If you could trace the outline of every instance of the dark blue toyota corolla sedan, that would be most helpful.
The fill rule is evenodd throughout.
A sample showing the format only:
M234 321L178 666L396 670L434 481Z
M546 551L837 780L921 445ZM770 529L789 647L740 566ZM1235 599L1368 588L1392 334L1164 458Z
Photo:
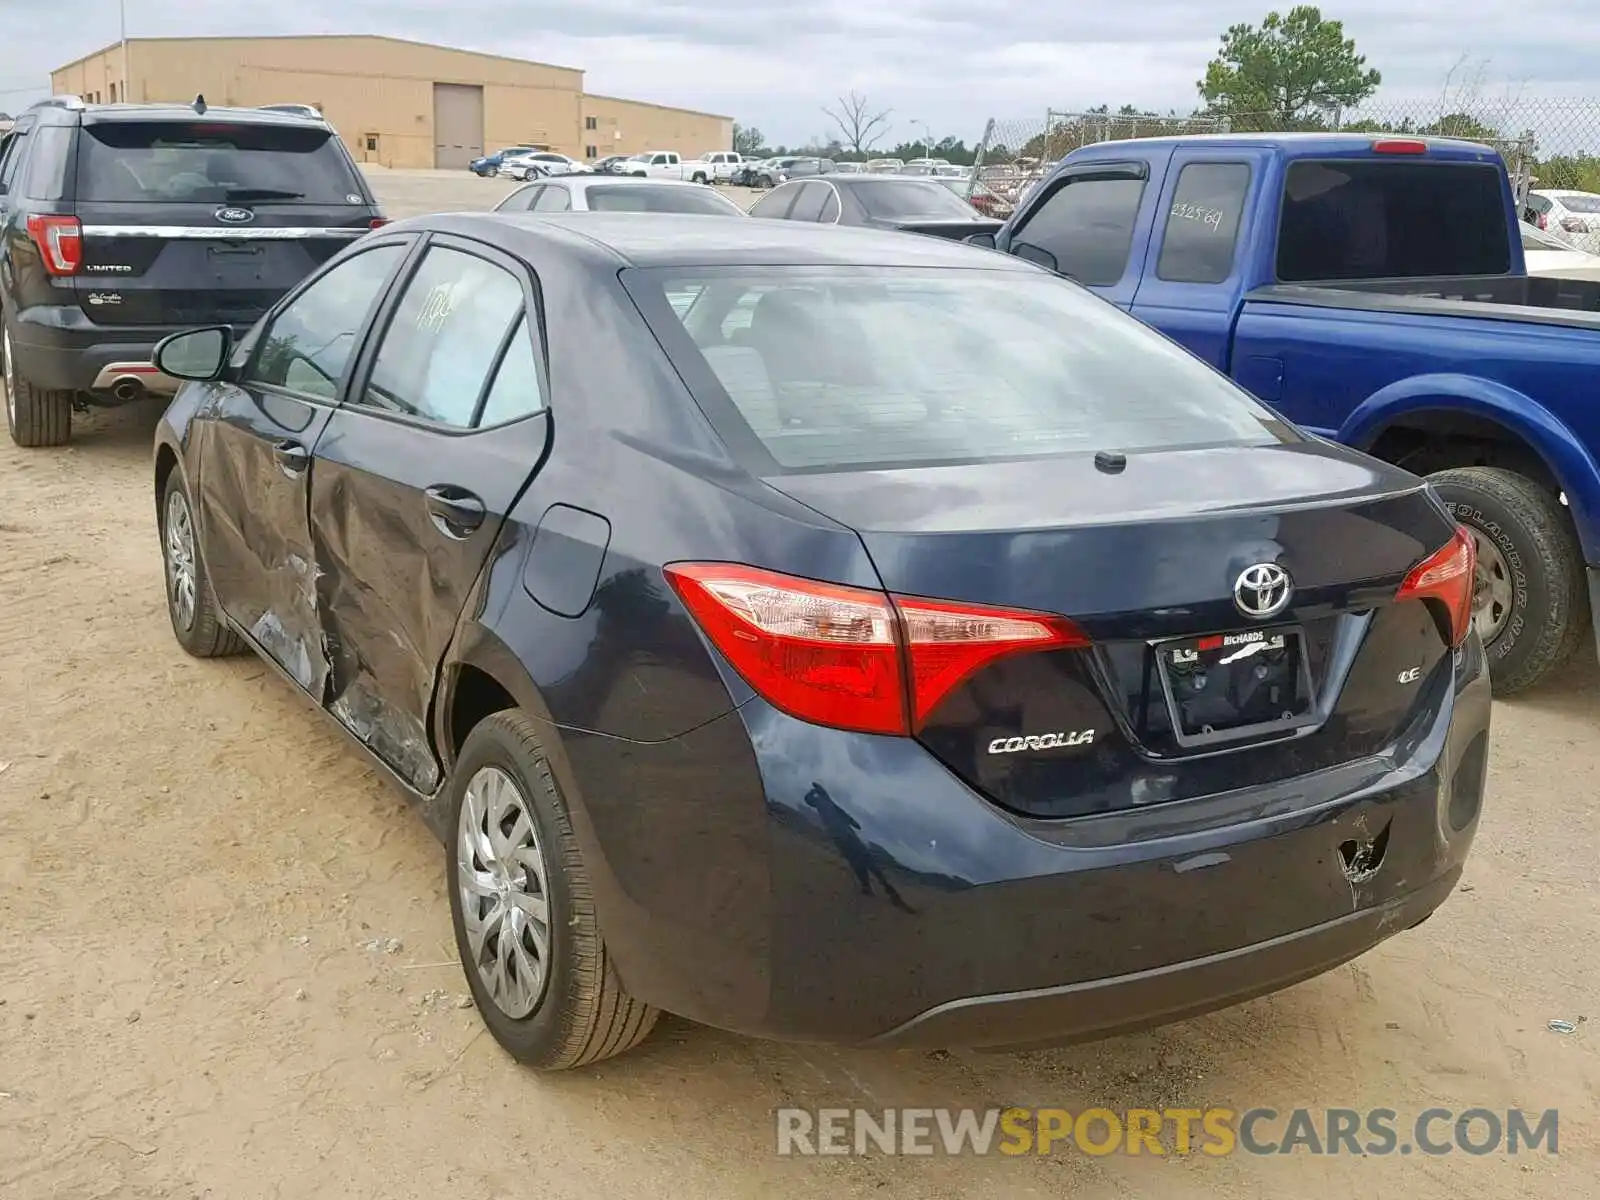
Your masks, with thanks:
M250 648L275 665L418 801L444 839L458 950L485 1022L512 1055L543 1068L574 1067L630 1048L663 1011L761 1037L865 1043L1008 1047L1094 1037L1224 1006L1323 971L1424 920L1453 889L1480 816L1490 713L1484 658L1470 621L1473 548L1418 478L1299 432L1173 344L1067 281L993 252L912 235L699 216L591 214L559 217L446 215L401 222L360 240L289 295L238 345L220 328L166 341L158 365L185 385L156 434L155 483L172 627L184 649L203 658Z

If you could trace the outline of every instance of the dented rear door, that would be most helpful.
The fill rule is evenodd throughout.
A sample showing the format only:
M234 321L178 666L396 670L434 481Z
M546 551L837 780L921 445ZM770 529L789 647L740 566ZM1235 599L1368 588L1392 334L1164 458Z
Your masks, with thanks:
M417 789L432 791L441 769L427 728L440 663L484 566L499 545L504 518L544 457L548 434L539 315L532 278L518 262L480 243L435 235L380 322L383 332L364 353L345 403L331 419L317 446L310 495L310 519L318 572L319 613L330 669L324 703L337 719Z

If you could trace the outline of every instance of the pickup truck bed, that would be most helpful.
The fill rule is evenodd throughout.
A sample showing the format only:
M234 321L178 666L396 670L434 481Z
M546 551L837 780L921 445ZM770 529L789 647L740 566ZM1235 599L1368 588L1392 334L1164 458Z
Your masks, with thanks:
M1300 427L1426 475L1474 538L1480 558L1474 620L1488 651L1497 695L1528 687L1549 675L1580 648L1600 609L1600 345L1600 282L1526 276L1514 198L1498 152L1466 141L1364 135L1221 135L1102 143L1075 151L1011 216L992 244L1070 276L1184 345Z

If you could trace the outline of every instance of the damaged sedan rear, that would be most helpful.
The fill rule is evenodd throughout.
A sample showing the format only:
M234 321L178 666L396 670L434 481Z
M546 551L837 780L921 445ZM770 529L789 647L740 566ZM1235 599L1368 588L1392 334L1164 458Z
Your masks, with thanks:
M584 1065L636 1045L663 1011L750 1035L806 1041L1004 1047L1096 1037L1218 1008L1317 974L1426 919L1455 886L1477 827L1487 768L1489 682L1470 616L1474 550L1425 483L1404 472L1300 433L1198 360L1073 284L1024 263L953 242L875 231L658 214L454 215L409 220L363 239L292 294L239 344L221 327L177 336L160 349L161 368L188 381L157 431L155 484L172 629L199 658L254 649L388 772L441 834L457 946L483 1021L512 1055L546 1070Z

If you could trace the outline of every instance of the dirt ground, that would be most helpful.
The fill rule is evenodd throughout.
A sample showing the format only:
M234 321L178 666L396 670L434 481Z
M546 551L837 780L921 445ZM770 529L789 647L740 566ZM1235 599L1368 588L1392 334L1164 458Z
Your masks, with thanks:
M452 950L441 849L418 819L308 707L253 659L197 663L178 650L164 613L149 464L152 408L92 418L66 450L0 452L0 1196L19 1200L500 1197L1060 1197L1576 1197L1599 1194L1600 1012L1595 865L1600 859L1600 691L1592 652L1535 696L1497 705L1490 798L1463 887L1430 922L1331 974L1229 1012L1097 1045L1014 1056L844 1050L758 1043L667 1019L640 1051L582 1074L541 1078L516 1067L480 1029ZM1005 1106L1390 1107L1405 1120L1427 1108L1560 1109L1560 1154L1421 1157L1086 1157L778 1158L772 1112L778 1107ZM507 186L459 177L374 173L392 211L489 205ZM1551 1032L1553 1018L1575 1022L1574 1034Z

